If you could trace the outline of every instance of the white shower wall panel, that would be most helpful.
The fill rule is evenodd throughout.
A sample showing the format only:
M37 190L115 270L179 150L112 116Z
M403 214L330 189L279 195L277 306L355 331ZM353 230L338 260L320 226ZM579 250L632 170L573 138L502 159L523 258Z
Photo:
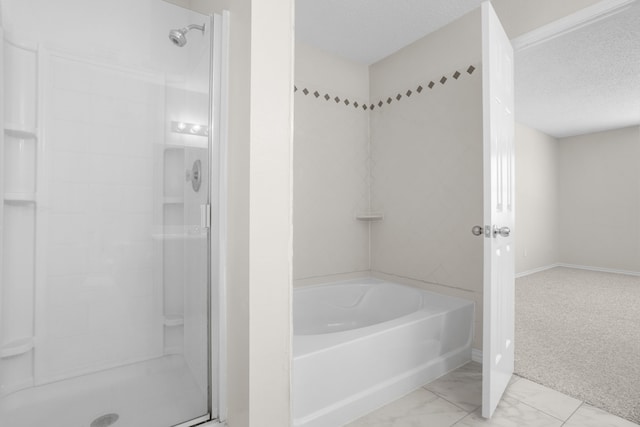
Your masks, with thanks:
M4 258L2 284L2 336L5 344L31 337L33 333L34 263L34 234L35 210L33 204L5 204L4 211L4 235L3 250Z
M152 236L157 215L154 199L154 170L159 167L153 156L153 143L162 142L164 91L162 77L52 54L48 57L45 96L46 169L39 182L43 183L44 206L49 226L42 230L47 253L46 276L39 285L42 292L36 318L36 332L38 347L36 354L36 381L40 383L162 355L162 283L154 279L154 244Z

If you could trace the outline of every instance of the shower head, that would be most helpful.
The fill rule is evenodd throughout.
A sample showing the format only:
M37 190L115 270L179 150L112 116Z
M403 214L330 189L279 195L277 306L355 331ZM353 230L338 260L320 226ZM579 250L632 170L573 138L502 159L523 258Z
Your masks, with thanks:
M169 31L169 38L175 45L179 47L183 47L187 42L186 33L193 29L202 31L203 35L205 30L205 24L199 25L191 24L186 27L179 29L173 29Z

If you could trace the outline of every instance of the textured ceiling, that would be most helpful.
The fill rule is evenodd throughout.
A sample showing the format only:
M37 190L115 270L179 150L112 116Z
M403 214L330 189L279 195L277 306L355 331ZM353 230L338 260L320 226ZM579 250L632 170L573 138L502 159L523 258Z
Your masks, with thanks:
M296 0L296 39L337 55L365 64L371 64L381 59L462 16L480 5L483 0Z
M563 137L640 124L640 2L635 2L632 7L610 17L517 53L515 58L516 70L516 120L555 137Z

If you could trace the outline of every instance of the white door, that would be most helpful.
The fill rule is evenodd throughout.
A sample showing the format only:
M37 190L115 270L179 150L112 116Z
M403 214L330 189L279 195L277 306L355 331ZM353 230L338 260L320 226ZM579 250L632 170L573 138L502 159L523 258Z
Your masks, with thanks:
M484 159L484 217L485 231L484 246L483 393L482 416L489 419L496 408L513 373L514 367L514 249L512 232L514 223L514 126L513 107L514 103L513 58L513 48L490 2L486 1L482 5L483 61Z

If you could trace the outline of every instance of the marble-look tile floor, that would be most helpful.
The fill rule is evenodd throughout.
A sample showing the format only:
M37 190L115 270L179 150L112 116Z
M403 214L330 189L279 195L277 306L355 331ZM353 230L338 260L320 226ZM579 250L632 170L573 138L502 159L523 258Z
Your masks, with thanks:
M473 361L464 366L385 406L347 425L346 427L529 427L638 427L638 425L613 415L573 398L520 377L514 376L491 420L486 420L481 417L482 379L481 365Z

